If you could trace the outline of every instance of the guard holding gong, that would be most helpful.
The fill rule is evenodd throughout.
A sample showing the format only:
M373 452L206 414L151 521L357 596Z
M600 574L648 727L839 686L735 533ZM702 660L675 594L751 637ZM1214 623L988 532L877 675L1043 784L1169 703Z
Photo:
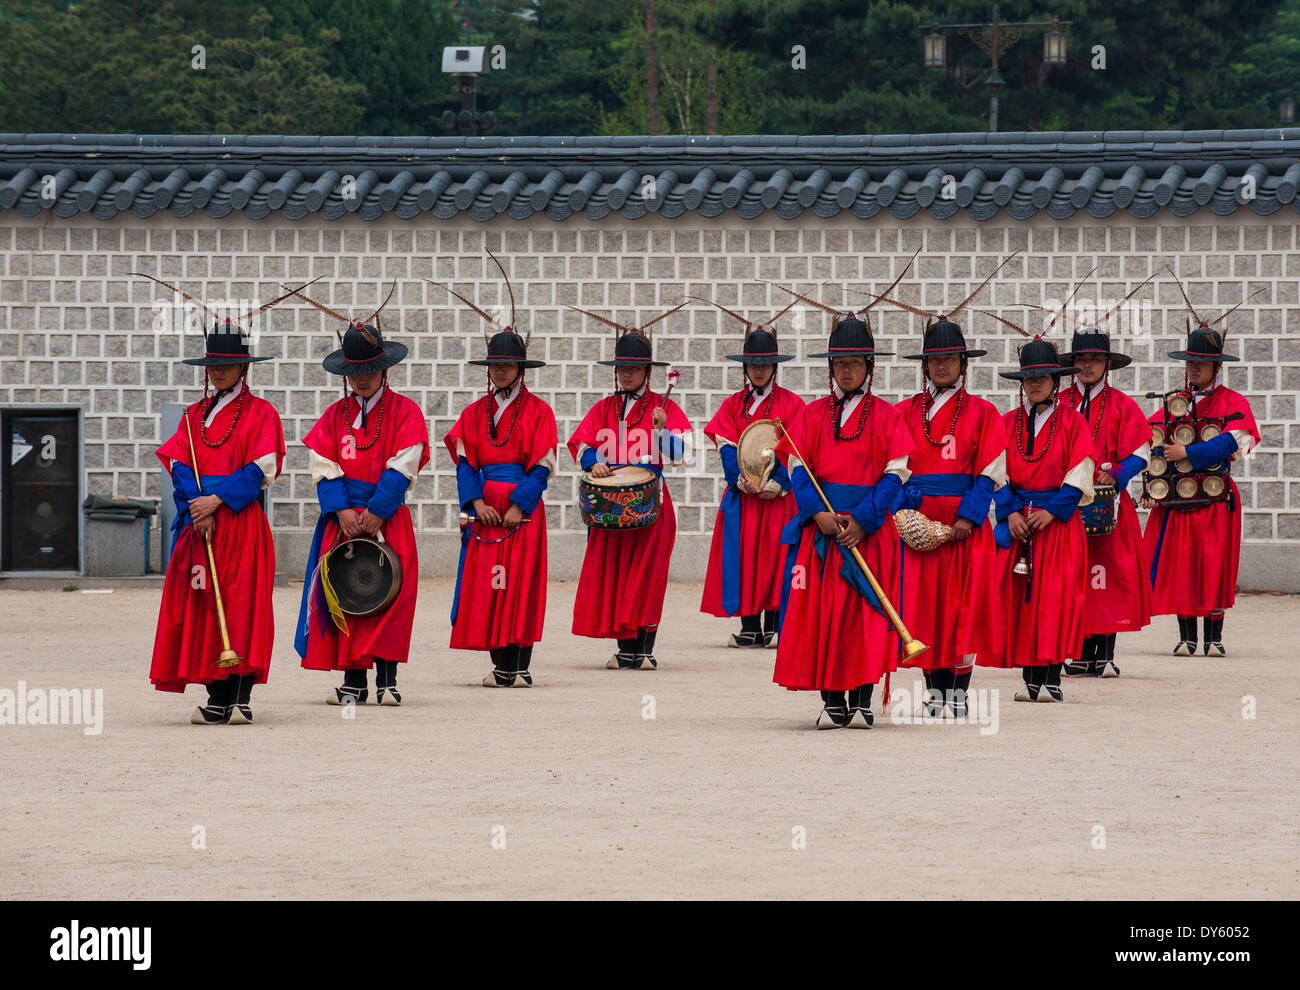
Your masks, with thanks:
M1090 325L1074 332L1070 351L1060 357L1078 369L1072 386L1061 395L1061 403L1076 410L1088 423L1096 469L1094 502L1082 507L1088 560L1087 602L1082 656L1064 668L1067 675L1119 676L1115 656L1117 633L1139 630L1151 622L1151 593L1148 579L1149 563L1143 550L1141 529L1134 504L1127 490L1128 483L1146 467L1151 447L1151 428L1136 401L1109 382L1109 371L1129 365L1132 359L1111 349L1108 333ZM1103 322L1146 283L1146 279L1097 322Z
M402 703L396 684L397 665L408 661L417 592L418 559L411 514L405 503L409 487L431 456L425 418L417 403L393 390L386 373L407 355L406 346L383 337L379 321L383 305L364 320L353 320L297 292L307 303L348 325L339 345L322 363L326 371L343 379L343 397L330 405L303 440L311 453L310 464L320 511L307 562L295 644L305 669L342 670L344 681L326 700L334 706L368 701L367 670L374 666L378 704L392 706Z
M1165 396L1163 406L1150 417L1155 445L1145 483L1144 504L1153 509L1146 522L1144 541L1150 564L1154 614L1178 616L1179 640L1173 651L1175 656L1192 656L1197 650L1197 617L1203 618L1204 655L1226 657L1222 636L1225 611L1234 604L1242 534L1239 491L1230 474L1231 464L1247 456L1260 441L1260 433L1247 398L1224 385L1224 364L1240 358L1224 352L1224 336L1212 327L1236 309L1236 305L1212 321L1201 320L1183 292L1189 310L1199 325L1188 333L1186 347L1168 356L1185 364L1185 387Z
M511 301L510 323L486 340L486 358L466 363L487 368L487 394L466 407L443 441L457 468L458 501L462 515L461 548L451 614L451 648L489 651L494 667L481 682L484 687L531 687L530 663L534 644L542 638L547 594L547 520L542 498L556 465L557 427L553 409L525 386L525 370L544 366L544 362L527 358L528 339L516 331L513 293L506 278ZM448 290L495 327L497 322L454 290Z
M1002 418L1007 442L1007 484L995 492L995 539L1001 550L1001 571L1006 577L1006 640L1001 655L978 658L980 666L1021 667L1025 686L1014 695L1014 701L1063 702L1060 678L1064 661L1081 656L1087 596L1087 540L1077 506L1092 499L1095 470L1089 426L1079 414L1059 401L1058 390L1062 376L1076 374L1077 368L1063 365L1054 345L1037 335L1019 350L1019 368L999 376L1020 383L1020 403ZM1019 326L1003 321L1029 337Z
M781 594L782 562L780 532L796 510L787 472L774 453L779 437L772 421L793 422L805 405L801 397L777 384L777 365L794 357L779 352L772 324L797 303L797 298L763 325L756 325L723 306L703 300L746 325L741 355L726 355L727 359L743 363L744 387L726 399L703 431L719 450L726 486L715 522L700 611L719 617L741 617L741 631L730 636L730 647L759 648L774 646Z
M252 356L239 324L287 298L282 297L204 332L204 356L183 363L204 368L204 398L186 408L177 430L156 452L170 476L177 513L173 525L173 546L166 573L150 672L156 690L180 693L193 683L206 685L208 700L191 714L192 725L245 724L252 722L251 697L253 686L267 681L274 640L273 590L275 570L275 550L271 530L258 496L279 476L286 451L280 417L270 402L253 395L248 382L249 365L269 359ZM165 282L148 276L201 308L216 321L221 318L205 304Z
M590 529L575 601L572 631L575 635L617 640L617 651L605 665L607 669L648 670L659 666L653 650L661 621L669 567L676 534L676 520L672 500L661 470L666 463L680 463L686 450L682 435L692 429L689 419L667 393L660 395L650 387L651 369L667 363L653 361L649 327L684 307L684 302L636 328L622 325L599 315L572 308L616 329L615 359L597 363L615 368L615 392L593 405L567 442L568 451L586 474L580 484L580 511Z
M896 596L898 579L898 536L889 512L909 472L906 464L914 446L898 410L872 393L875 358L880 356L867 323L852 316L837 320L826 351L810 356L828 360L830 394L807 404L794 422L786 425L777 449L790 474L798 511L784 529L782 541L787 547L780 632L773 681L790 690L819 690L824 707L816 723L818 729L871 728L875 719L870 709L874 684L898 665L899 641L886 616L890 607L877 588ZM836 312L817 301L801 297L819 308Z

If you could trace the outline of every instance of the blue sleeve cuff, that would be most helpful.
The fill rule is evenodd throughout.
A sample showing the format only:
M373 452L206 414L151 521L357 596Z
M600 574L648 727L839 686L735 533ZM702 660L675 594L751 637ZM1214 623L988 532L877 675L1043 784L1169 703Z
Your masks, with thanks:
M861 527L866 535L872 534L882 525L900 493L903 484L896 474L886 473L874 487L872 493L854 508L850 514Z
M580 466L584 472L589 472L596 463L601 460L596 449L592 447L585 447L581 453L580 458Z
M538 464L528 471L525 479L516 484L511 492L510 499L527 517L534 511L547 487L550 469L543 465Z
M729 444L725 444L720 447L719 453L727 485L734 487L739 479L738 460L736 446Z
M784 465L778 461L777 467L772 475L772 480L775 480L787 492L792 489L792 482L788 472Z
M1188 458L1193 468L1203 470L1227 460L1238 448L1237 440L1230 433L1224 432L1209 440L1188 445L1187 450Z
M249 463L230 475L215 493L234 511L240 512L255 500L263 489L264 473L255 463Z
M959 504L957 514L959 518L965 518L977 526L983 524L988 518L990 504L994 495L994 485L993 480L984 475L978 475L974 479L971 487L962 498Z
M336 512L349 507L344 479L340 477L333 479L323 479L317 483L316 491L322 514Z
M1059 520L1065 521L1072 517L1077 509L1082 494L1081 490L1069 485L1062 485L1056 494L1049 498L1043 507Z
M1011 514L1024 508L1024 503L1015 493L1010 484L1005 484L993 493L993 502L995 510L995 518L1000 524Z
M469 511L474 501L483 497L483 487L481 473L470 465L465 458L458 458L457 470L457 479L458 501L462 511Z
M817 492L806 469L802 465L795 468L792 477L792 483L797 505L803 517L809 517L818 512L825 511L825 506Z
M661 432L659 443L660 451L666 460L673 462L681 461L685 451L685 440L678 434L674 434L665 430Z
M1144 460L1136 455L1131 455L1122 460L1119 464L1114 466L1113 473L1116 479L1116 488L1121 491L1127 488L1129 483L1136 474L1142 470L1145 465Z
M173 495L177 509L183 511L190 501L198 497L200 493L194 472L189 466L176 462L172 467L171 475L173 486Z
M383 472L374 492L366 507L370 513L384 519L390 518L405 501L410 481L403 473L395 469L389 468Z

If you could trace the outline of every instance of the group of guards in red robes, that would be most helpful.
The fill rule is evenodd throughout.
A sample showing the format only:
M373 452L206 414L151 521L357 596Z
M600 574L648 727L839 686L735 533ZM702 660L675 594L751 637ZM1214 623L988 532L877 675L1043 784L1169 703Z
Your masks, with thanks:
M700 610L741 620L731 647L776 649L774 683L822 695L817 728L871 728L873 687L898 668L920 669L925 681L924 715L963 718L975 665L1022 669L1017 701L1060 702L1062 675L1114 677L1116 634L1141 629L1155 613L1179 616L1178 656L1196 652L1196 618L1205 618L1205 654L1222 656L1222 612L1232 606L1241 533L1235 484L1228 500L1186 512L1154 507L1143 536L1128 485L1152 454L1151 422L1108 376L1130 362L1095 324L1077 329L1067 353L1039 335L1019 348L1019 367L1000 375L1020 385L1020 401L1005 415L967 389L969 362L987 352L969 348L955 318L993 275L947 314L931 314L887 296L849 314L787 289L795 298L836 314L825 352L829 394L808 403L778 383L777 315L764 327L718 306L745 325L741 388L725 400L703 430L718 450L726 485L716 519ZM190 718L195 725L252 722L251 689L266 681L274 635L271 601L275 551L260 495L281 471L286 446L276 410L249 389L247 340L230 321L205 336L205 392L157 454L171 477L178 513L150 674L159 691L204 684L209 696ZM327 599L320 561L337 542L364 535L386 543L408 576L420 574L408 489L431 455L425 415L415 402L393 390L387 374L408 352L379 329L379 311L355 321L293 289L291 293L348 325L322 366L344 381L343 392L304 437L320 513L305 574L294 644L305 668L342 672L328 704L366 704L370 669L380 706L401 705L396 670L409 659L417 583L409 579L383 612L339 623ZM553 410L526 386L528 338L516 331L512 320L486 340L487 393L462 411L443 443L454 464L461 525L450 646L490 653L484 687L530 687L532 647L542 638L546 604L547 516L543 498L557 465L558 432ZM587 314L616 328L613 393L591 407L565 445L579 469L597 479L629 464L652 471L660 486L659 515L646 527L589 530L571 626L574 635L617 640L607 668L652 670L677 524L663 467L682 462L691 422L667 393L656 392L649 325L678 311L679 305L637 328ZM1208 442L1165 446L1164 456L1201 465L1243 457L1260 439L1249 404L1222 383L1223 337L1203 321L1173 358L1186 363L1186 381L1207 417L1234 413L1234 427ZM883 301L925 316L920 391L894 406L873 393L877 352L868 311ZM778 423L777 469L760 485L739 472L736 447L747 425L766 420ZM1113 532L1088 536L1079 513L1102 485L1118 489ZM908 510L945 534L934 546L901 539L894 515ZM209 586L219 577L224 615ZM929 647L917 656L906 648L913 639ZM488 313L448 288L491 323Z

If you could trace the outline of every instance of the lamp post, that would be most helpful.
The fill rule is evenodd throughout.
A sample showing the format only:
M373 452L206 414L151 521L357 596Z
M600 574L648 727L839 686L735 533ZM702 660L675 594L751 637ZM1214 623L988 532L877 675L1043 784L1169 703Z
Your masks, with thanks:
M1045 29L1043 55L1044 65L1060 65L1066 62L1066 37L1061 28L1073 22L1056 20L1039 22L1006 22L999 19L999 6L993 5L991 22L962 24L934 24L929 27L929 33L924 36L924 66L941 68L946 65L946 39L942 31L957 31L966 36L992 59L986 83L990 88L989 132L998 130L999 88L1006 84L999 71L999 57L1014 43L1031 34L1038 33L1034 29Z

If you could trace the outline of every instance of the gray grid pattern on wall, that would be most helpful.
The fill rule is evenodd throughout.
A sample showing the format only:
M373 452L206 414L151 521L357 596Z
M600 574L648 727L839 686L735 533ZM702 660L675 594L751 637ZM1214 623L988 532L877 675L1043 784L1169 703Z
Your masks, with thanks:
M965 295L1009 252L1022 251L973 305L1021 321L1028 305L1058 300L1095 265L1100 296L1115 301L1152 272L1160 273L1135 299L1150 302L1151 326L1116 339L1136 363L1112 376L1116 385L1136 394L1181 383L1181 367L1164 356L1182 343L1185 311L1166 264L1182 278L1198 311L1212 316L1262 289L1228 320L1229 349L1245 360L1229 367L1226 383L1248 395L1263 433L1262 447L1238 469L1246 541L1300 547L1300 428L1294 419L1300 383L1300 249L1296 223L1251 216L1051 221L989 222L802 217L794 222L698 218L553 222L546 219L436 222L298 220L292 224L121 216L105 223L85 216L52 224L9 214L0 219L0 312L8 332L0 335L0 403L80 403L85 407L86 489L130 496L160 497L161 476L155 457L161 403L197 399L201 372L177 360L200 352L200 339L150 330L156 303L171 301L166 289L127 273L148 271L204 298L271 298L290 285L323 275L310 294L344 312L373 310L394 278L398 290L384 316L384 332L409 344L411 357L391 374L395 385L428 413L434 458L410 497L417 530L453 533L457 524L455 473L440 440L461 408L484 392L483 370L463 363L482 354L486 323L427 279L442 282L508 318L504 287L483 248L496 252L512 276L521 330L533 332L531 354L549 365L529 373L529 386L555 408L562 444L588 407L611 389L611 370L593 362L612 355L613 331L564 307L572 304L633 322L699 295L761 320L789 300L762 279L808 291L834 305L862 306L868 298L842 290L882 291L918 247L922 253L897 295L936 312ZM264 316L255 352L276 360L252 366L252 386L282 412L289 450L283 478L276 484L273 524L282 538L305 538L317 516L302 436L341 390L319 361L336 343L331 320L304 304L289 302ZM740 367L723 356L740 351L740 325L698 302L655 327L655 354L682 372L675 394L697 428L741 382ZM825 365L802 357L824 344L830 317L802 306L777 325L781 341L801 357L781 368L779 381L809 399L825 393ZM989 356L974 360L971 387L1006 410L1014 400L1013 387L994 373L1011 365L1020 339L980 312L966 312L962 324ZM721 492L720 464L712 452L699 467L668 471L681 535L708 534ZM547 497L552 531L580 535L574 465L564 451ZM903 354L918 349L921 319L883 305L872 312L881 348ZM895 402L918 388L918 363L892 356L877 364L876 392Z

